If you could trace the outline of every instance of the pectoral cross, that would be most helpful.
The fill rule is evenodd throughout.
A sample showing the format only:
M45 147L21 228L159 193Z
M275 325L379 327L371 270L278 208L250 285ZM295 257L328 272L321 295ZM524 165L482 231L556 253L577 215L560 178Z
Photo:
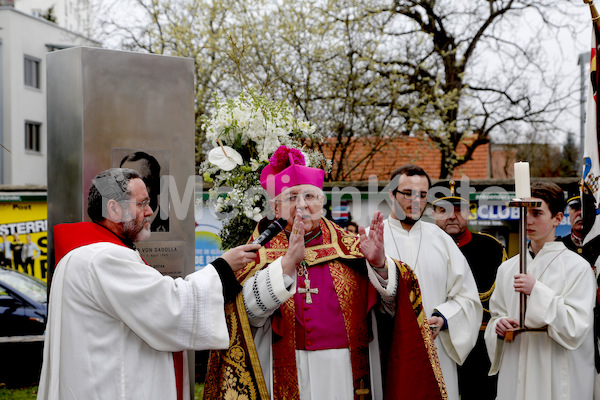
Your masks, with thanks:
M305 279L305 287L303 288L298 288L298 292L302 294L306 293L306 303L308 304L312 304L312 294L318 294L319 292L318 288L311 288L310 285L310 281L309 279Z
M367 396L370 394L370 390L367 388L365 388L365 384L364 380L361 380L360 383L360 388L355 391L355 395L359 396L361 400L365 400L365 396Z

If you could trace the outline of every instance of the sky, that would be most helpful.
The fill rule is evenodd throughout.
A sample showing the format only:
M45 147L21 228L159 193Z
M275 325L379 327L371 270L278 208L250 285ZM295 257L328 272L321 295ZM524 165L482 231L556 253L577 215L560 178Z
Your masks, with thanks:
M574 36L572 32L562 31L557 38L549 38L543 43L551 62L557 61L554 65L565 76L566 90L574 87L579 89L582 83L581 79L584 78L583 84L587 85L589 74L589 54L591 47L591 35L592 29L591 14L588 5L584 4L582 0L577 1L570 0L566 3L573 5L572 9L576 16L574 19L574 26L578 27ZM581 109L579 105L581 93L578 89L573 98L574 108L563 115L565 129L574 132L576 135L578 144L581 128L580 123L585 116L581 114ZM582 77L582 67L580 64L580 57L583 62L584 73ZM584 97L587 92L587 86L583 89ZM565 137L560 137L563 144L566 139Z
M574 133L577 144L580 134L581 114L579 104L580 99L581 69L579 62L580 56L590 51L591 37L591 17L588 5L584 4L582 0L565 0L563 4L568 11L573 14L572 24L577 32L560 31L556 37L547 37L543 44L548 65L563 76L562 82L564 94L576 90L569 102L569 109L561 115L560 122L563 129ZM135 21L135 8L130 7L131 1L99 0L103 7L110 6L110 15L120 21ZM520 20L517 37L527 38L535 36L543 22L535 13L529 12ZM105 41L104 45L109 48L118 48L118 42L114 36ZM554 143L564 143L567 135L557 134L548 141ZM589 59L585 59L585 77L587 81L587 74ZM566 21L561 15L558 20L562 23ZM510 24L507 28L514 29L514 25ZM584 88L583 93L588 93Z

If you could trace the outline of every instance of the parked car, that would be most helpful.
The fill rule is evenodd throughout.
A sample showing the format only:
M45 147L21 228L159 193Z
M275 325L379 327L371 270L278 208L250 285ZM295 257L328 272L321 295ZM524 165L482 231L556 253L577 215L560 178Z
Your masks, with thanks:
M45 282L26 274L0 266L0 386L5 385L9 387L20 387L38 384L42 358L43 345L42 336L45 329L47 314L47 286Z
M40 335L44 333L47 315L47 287L46 283L30 275L14 270L2 267L0 270L0 336L17 336Z

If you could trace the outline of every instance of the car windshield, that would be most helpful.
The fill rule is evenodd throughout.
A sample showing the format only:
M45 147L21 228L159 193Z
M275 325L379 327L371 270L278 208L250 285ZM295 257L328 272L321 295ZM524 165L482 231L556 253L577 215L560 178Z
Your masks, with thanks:
M0 281L18 290L35 301L42 303L46 303L47 299L47 285L42 281L27 275L9 271L2 273L0 273ZM2 291L1 287L0 291Z

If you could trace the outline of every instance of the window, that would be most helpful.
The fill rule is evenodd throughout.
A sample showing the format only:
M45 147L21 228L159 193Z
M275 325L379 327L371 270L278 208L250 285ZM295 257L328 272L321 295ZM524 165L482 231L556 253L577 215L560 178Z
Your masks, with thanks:
M41 123L25 121L25 149L30 151L37 152L41 152Z
M29 56L25 56L24 61L24 79L25 85L36 88L40 88L40 70L39 72L40 64L40 60Z

